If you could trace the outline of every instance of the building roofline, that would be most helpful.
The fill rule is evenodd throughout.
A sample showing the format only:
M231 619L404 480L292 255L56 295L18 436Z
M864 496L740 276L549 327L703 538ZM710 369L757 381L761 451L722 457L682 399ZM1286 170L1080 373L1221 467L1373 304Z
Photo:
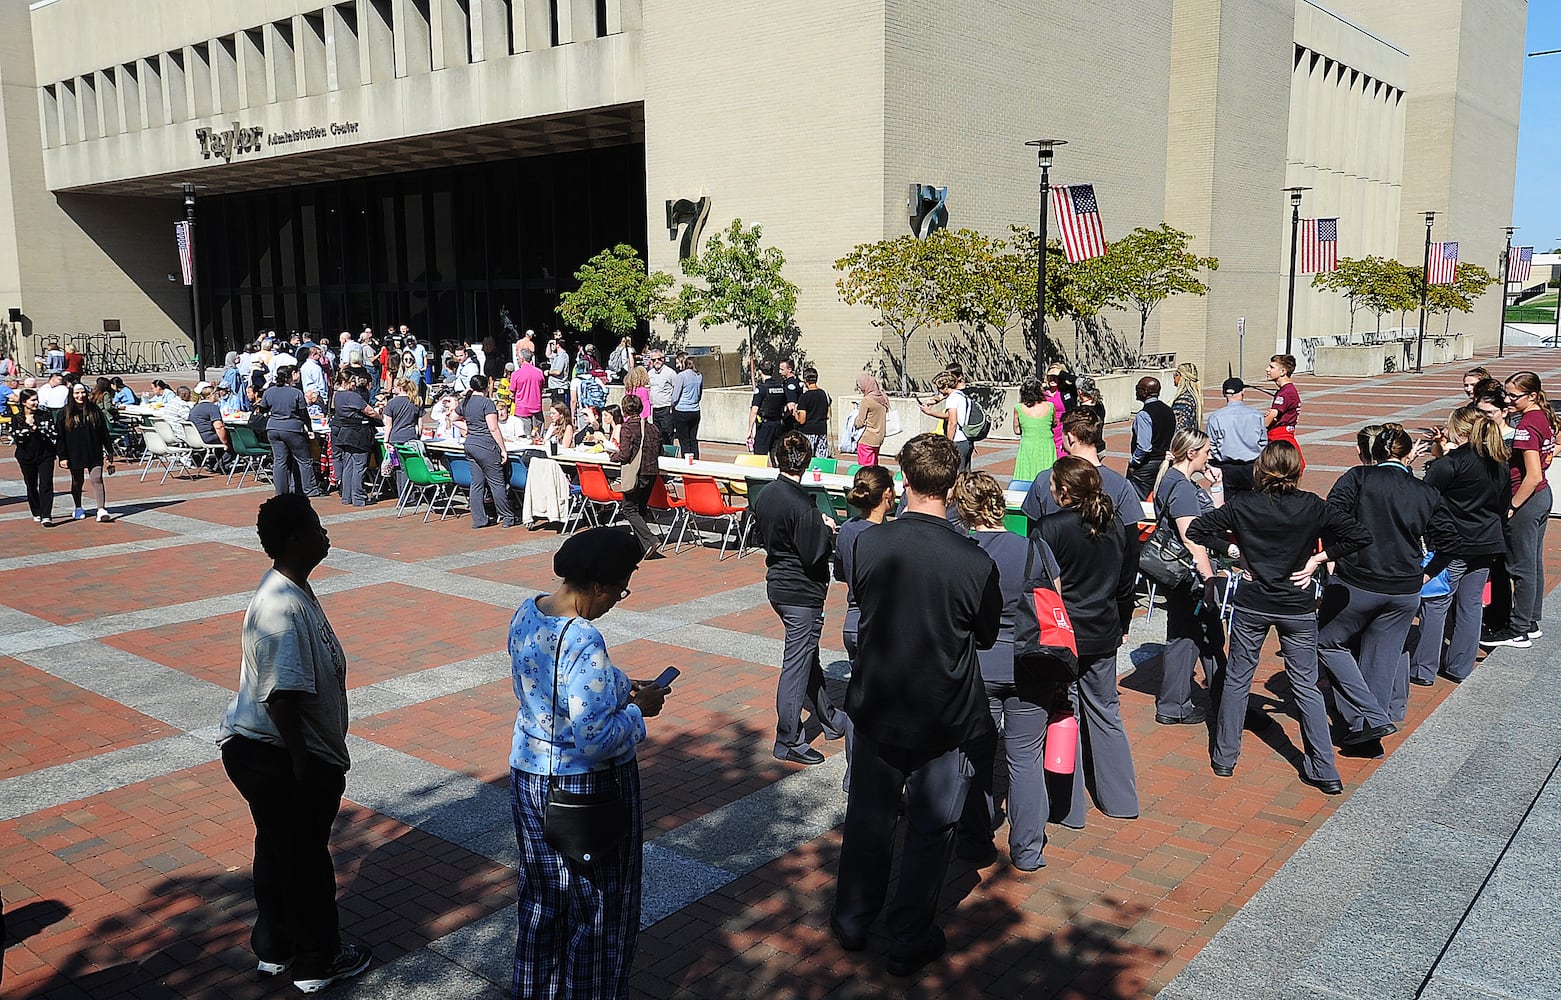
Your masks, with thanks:
M1385 45L1406 56L1410 55L1407 51L1390 41L1313 0L1298 0L1333 18L1353 29ZM55 0L40 0L44 3L55 2Z

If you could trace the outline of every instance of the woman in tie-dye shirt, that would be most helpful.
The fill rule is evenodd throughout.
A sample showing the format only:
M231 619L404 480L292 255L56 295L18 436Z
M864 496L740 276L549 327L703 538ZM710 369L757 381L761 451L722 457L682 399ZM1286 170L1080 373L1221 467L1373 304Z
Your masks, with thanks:
M643 553L631 534L598 527L571 537L555 554L554 569L564 582L556 591L525 601L512 620L508 640L514 690L519 702L510 755L512 808L520 851L517 902L519 925L513 982L515 997L625 997L641 912L642 814L635 746L647 736L644 719L659 714L666 691L652 683L632 681L611 663L603 637L591 623L629 595L628 582ZM550 773L559 789L586 794L617 788L629 810L629 830L620 845L588 863L576 863L547 844L542 831Z

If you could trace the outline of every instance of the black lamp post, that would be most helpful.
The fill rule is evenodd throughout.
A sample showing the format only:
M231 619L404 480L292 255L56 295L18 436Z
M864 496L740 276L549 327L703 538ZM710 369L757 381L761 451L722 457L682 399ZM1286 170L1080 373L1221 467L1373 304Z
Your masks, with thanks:
M1025 142L1027 146L1037 146L1039 167L1041 172L1038 241L1038 274L1036 295L1035 363L1036 377L1041 378L1045 368L1045 321L1044 304L1047 275L1047 259L1049 183L1049 172L1055 147L1066 144L1067 140L1055 139L1038 139Z
M193 344L198 380L205 381L205 368L202 349L202 331L198 283L196 229L196 192L199 186L192 182L184 182L177 186L182 190L185 209L189 246L192 308L193 318Z
M1521 227L1509 226L1504 228L1506 239L1506 244L1502 260L1502 284L1499 313L1498 348L1498 357L1504 357L1505 312L1507 307L1507 298L1510 273L1510 258L1512 250L1512 234Z
M1552 346L1561 347L1561 287L1558 287L1558 298L1555 313L1555 328ZM1561 237L1557 237L1557 246L1561 248ZM1548 287L1549 278L1546 282Z
M1293 322L1298 241L1299 213L1303 193L1311 188L1304 186L1295 186L1284 189L1289 195L1292 209L1291 232L1292 241L1290 257L1285 346L1285 354L1289 355L1293 354Z
M1423 351L1427 313L1427 295L1429 283L1429 261L1432 230L1436 214L1435 210L1424 212L1426 229L1419 310L1419 326L1417 332L1417 345L1415 370L1418 374L1423 371Z

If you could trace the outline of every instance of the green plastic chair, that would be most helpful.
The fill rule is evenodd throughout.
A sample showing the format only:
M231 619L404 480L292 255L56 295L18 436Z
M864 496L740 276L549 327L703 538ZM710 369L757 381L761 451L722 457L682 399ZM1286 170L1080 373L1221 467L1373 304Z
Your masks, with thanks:
M415 491L417 500L412 510L426 502L430 505L423 519L426 523L436 503L445 497L446 491L454 492L453 478L446 469L430 467L423 453L414 446L406 444L397 444L396 449L408 478L410 489L398 505L395 516L400 517Z
M1029 518L1023 512L1009 512L1004 515L1003 522L1004 530L1023 536L1028 537L1030 530Z
M821 486L804 485L804 489L812 497L815 507L837 524L842 523L850 516L843 498L836 498Z
M238 458L228 476L227 485L231 485L234 473L238 474L238 487L242 488L244 480L252 470L259 484L261 474L272 455L271 448L261 444L257 433L246 424L235 421L227 427L234 450Z
M809 472L816 470L826 474L835 474L837 470L839 460L834 458L814 457L810 462L807 468Z
M857 463L852 463L848 465L845 474L854 477L857 472L863 467Z

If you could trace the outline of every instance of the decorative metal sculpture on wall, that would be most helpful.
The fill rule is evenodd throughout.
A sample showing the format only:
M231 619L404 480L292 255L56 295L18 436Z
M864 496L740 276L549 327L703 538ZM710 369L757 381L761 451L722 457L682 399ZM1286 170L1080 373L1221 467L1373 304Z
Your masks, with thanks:
M911 233L920 239L925 239L933 232L947 227L948 222L947 199L948 187L911 183L909 187L908 205Z
M709 213L710 199L702 196L696 201L682 199L666 201L666 223L670 240L677 240L679 227L683 229L679 253L679 260L691 258L697 253L697 245Z

